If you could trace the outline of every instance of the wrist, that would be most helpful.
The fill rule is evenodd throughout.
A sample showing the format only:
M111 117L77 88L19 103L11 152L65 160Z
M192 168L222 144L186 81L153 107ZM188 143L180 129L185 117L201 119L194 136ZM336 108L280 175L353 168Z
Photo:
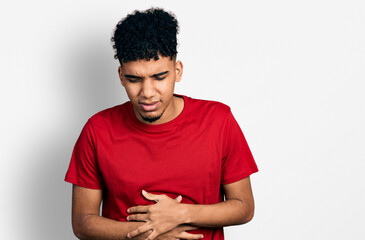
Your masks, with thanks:
M190 223L189 205L190 204L181 204L180 202L179 218L180 225L181 224L185 224Z

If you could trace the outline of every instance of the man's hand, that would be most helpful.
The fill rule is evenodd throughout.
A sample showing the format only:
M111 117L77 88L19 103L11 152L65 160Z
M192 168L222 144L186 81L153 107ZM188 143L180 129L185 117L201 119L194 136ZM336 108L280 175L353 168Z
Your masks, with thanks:
M186 231L190 231L198 229L198 228L193 226L187 225L181 225L166 233L164 233L157 237L155 240L178 240L182 239L191 240L198 240L204 237L202 234L191 234ZM152 232L152 230L150 230L131 239L134 240L142 240L149 239L148 237Z
M175 199L172 199L165 195L157 195L149 193L142 191L143 196L147 199L157 203L153 205L144 206L142 205L129 208L127 212L130 213L136 213L127 217L127 221L142 221L147 222L135 230L126 235L131 238L144 233L150 230L152 230L151 234L149 235L147 239L151 240L155 239L162 234L168 232L172 230L184 222L182 218L183 214L183 209L180 204L182 197L180 196ZM188 238L191 239L199 239L201 235L198 234L199 238Z

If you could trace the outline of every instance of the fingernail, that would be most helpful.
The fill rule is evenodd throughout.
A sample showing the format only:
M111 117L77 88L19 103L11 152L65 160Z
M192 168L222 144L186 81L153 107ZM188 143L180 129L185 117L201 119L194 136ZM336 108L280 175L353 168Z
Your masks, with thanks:
M144 194L148 193L144 190L142 190L142 193Z
M130 238L131 238L130 234L128 232L127 237Z
M130 209L127 209L127 213L130 213Z
M127 216L126 220L129 221L129 216Z
M201 235L201 238L205 237L203 236L205 235Z

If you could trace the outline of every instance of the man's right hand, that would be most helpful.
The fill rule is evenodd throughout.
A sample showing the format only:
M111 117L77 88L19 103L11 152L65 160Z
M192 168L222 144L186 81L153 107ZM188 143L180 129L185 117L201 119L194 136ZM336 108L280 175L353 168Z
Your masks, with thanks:
M102 200L102 190L89 189L75 185L73 185L72 217L73 228L76 236L80 239L128 239L126 235L144 224L141 222L123 222L110 219L100 216L100 207ZM157 240L201 239L201 234L191 234L186 231L196 230L197 228L190 225L180 225L175 228L163 234L159 235L156 239ZM138 240L146 240L152 231L150 230L131 239ZM180 202L182 197L178 197L176 200Z
M191 240L197 240L202 238L204 236L201 234L193 234L186 232L198 229L198 228L193 226L187 225L180 225L172 230L163 234L162 234L155 239L158 240L178 240L182 239ZM132 238L132 240L145 240L151 234L152 230L150 230L142 234Z

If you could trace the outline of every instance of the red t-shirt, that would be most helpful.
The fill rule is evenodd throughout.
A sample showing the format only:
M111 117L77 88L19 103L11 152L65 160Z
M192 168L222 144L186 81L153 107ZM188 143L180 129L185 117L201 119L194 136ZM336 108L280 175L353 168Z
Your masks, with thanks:
M258 170L252 155L241 130L234 118L228 106L218 102L194 99L190 97L174 94L184 99L184 109L176 118L166 123L155 125L151 125L140 122L133 113L133 105L129 102L101 111L90 118L84 127L75 145L65 181L84 187L94 189L103 189L103 196L102 216L125 222L128 215L126 211L130 206L155 204L143 198L140 191L144 190L156 194L165 194L173 198L182 195L182 203L199 204L214 204L222 201L221 185L232 183L247 177ZM201 228L190 233L202 233L205 239L224 240L223 228Z

